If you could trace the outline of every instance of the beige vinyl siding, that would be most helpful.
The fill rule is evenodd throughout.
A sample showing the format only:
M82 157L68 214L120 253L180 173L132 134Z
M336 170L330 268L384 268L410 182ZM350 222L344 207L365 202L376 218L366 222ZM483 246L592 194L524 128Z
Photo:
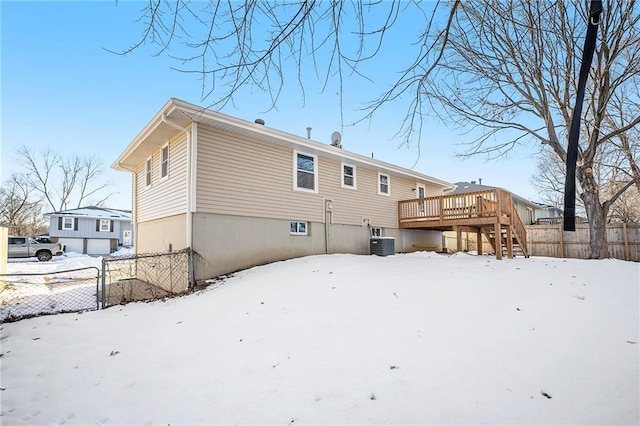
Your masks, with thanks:
M150 186L146 186L146 160L136 169L135 176L137 176L137 194L135 218L136 222L143 222L186 212L186 172L187 160L186 135L183 132L169 142L169 170L168 178L161 179L160 175L161 159L161 148L152 155L152 182Z
M332 223L338 224L361 225L367 225L366 218L369 224L376 227L397 227L397 211L398 201L415 197L416 181L400 177L381 170L379 171L390 176L389 184L390 196L378 194L378 171L361 167L355 167L357 183L357 190L341 187L341 162L325 158L319 158L319 186L321 195L333 203L332 216ZM438 189L425 182L420 182L426 186L427 192L438 193Z
M384 170L371 169L355 166L357 189L341 187L342 173L342 162L318 156L318 194L293 189L294 169L294 150L224 134L200 124L198 131L197 212L320 222L324 220L325 200L333 201L332 223L365 226L369 223L373 226L388 227L397 227L397 201L415 197L416 180L399 177ZM378 194L378 171L390 175L390 196ZM427 182L420 182L425 185L427 195L441 195L441 188ZM298 150L304 154L315 155L315 153Z
M314 193L293 190L293 150L224 134L201 125L198 128L197 181L197 199L196 212L213 213L271 218L289 218L293 220L300 220L322 222L324 212L322 196Z

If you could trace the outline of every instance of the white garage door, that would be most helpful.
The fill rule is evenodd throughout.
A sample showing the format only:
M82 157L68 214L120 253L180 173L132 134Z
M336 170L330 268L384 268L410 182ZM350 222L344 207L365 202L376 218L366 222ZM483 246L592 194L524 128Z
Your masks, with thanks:
M92 255L106 255L110 254L110 239L87 239L87 254Z
M67 238L59 238L59 242L63 243L66 247L65 248L65 252L73 252L81 254L83 253L83 239Z

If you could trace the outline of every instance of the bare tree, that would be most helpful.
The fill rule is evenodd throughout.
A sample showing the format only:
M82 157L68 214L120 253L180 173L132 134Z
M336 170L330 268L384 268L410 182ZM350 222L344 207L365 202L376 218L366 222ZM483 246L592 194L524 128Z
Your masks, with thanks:
M95 156L83 157L74 154L66 159L48 149L38 155L24 146L18 150L18 155L25 170L25 181L30 191L38 194L49 208L55 211L65 210L69 208L78 208L89 202L96 206L101 206L113 193L104 192L112 185L108 182L101 181L102 165Z
M613 143L600 150L593 163L593 174L599 188L601 199L612 200L606 218L606 223L627 223L640 222L640 191L638 187L639 180L634 178L634 172L638 167L635 161L638 157L637 152L640 147L640 139L632 137L633 143L626 138L621 144ZM558 156L547 147L538 154L537 171L530 180L538 189L538 193L541 200L551 205L561 208L563 207L565 164ZM577 198L578 215L585 215L584 205L581 200ZM629 181L636 181L636 186L628 187ZM619 190L627 185L627 189L623 193ZM633 159L631 165L628 161L629 157ZM617 194L616 199L612 198Z
M566 161L566 145L573 109L581 51L580 36L585 33L587 12L582 2L512 0L484 2L414 2L362 0L351 2L291 1L212 1L205 4L177 1L150 0L142 12L143 34L140 41L122 53L126 54L149 42L158 45L157 55L175 51L175 45L183 45L176 56L180 70L201 76L203 100L216 93L211 105L221 107L234 100L234 95L243 85L253 85L270 94L272 106L276 105L286 80L293 79L303 91L309 68L325 86L337 82L341 108L345 77L363 76L363 64L374 60L385 47L403 52L397 56L399 76L391 88L372 101L362 119L370 118L384 105L395 101L407 108L404 122L398 132L407 142L420 139L425 116L434 114L454 127L476 136L469 144L468 155L499 156L522 145L545 144L561 161ZM595 160L617 139L640 124L637 89L640 76L640 6L634 1L609 0L605 3L595 58L583 111L584 133L579 149L577 179L591 229L591 258L608 257L605 229L607 210L626 191L639 181L637 175L603 201L593 169ZM409 15L417 23L415 42L399 48L385 44L392 29L407 30L400 22ZM620 99L622 114L612 114L613 99ZM627 158L625 168L638 157Z
M42 214L41 204L38 199L33 200L32 193L33 191L22 175L13 174L0 188L0 224L9 228L9 233L17 235L34 235L46 230L46 225L42 219Z
M539 143L547 146L562 163L566 161L566 143L573 113L572 105L581 55L581 44L578 36L585 33L587 15L582 3L521 2L491 2L480 8L475 4L462 4L452 25L445 58L438 68L438 74L425 93L447 112L447 118L462 126L475 125L480 135L471 144L470 154L500 155L523 144ZM605 229L608 211L620 196L638 181L638 176L630 176L615 192L601 193L601 184L611 180L613 171L630 170L639 161L637 156L612 156L613 143L640 125L640 110L638 106L637 87L640 82L640 15L636 2L606 2L605 11L600 23L600 35L585 99L582 134L578 156L577 180L580 190L579 195L589 220L591 258L609 257Z

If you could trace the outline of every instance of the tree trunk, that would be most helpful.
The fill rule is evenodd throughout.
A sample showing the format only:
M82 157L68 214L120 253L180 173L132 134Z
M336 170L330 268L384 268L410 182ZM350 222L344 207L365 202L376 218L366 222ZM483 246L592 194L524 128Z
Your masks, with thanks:
M590 259L602 259L610 257L606 234L606 226L607 208L600 203L598 187L591 173L591 168L587 168L580 171L579 178L583 191L580 196L584 203L589 225L590 233Z

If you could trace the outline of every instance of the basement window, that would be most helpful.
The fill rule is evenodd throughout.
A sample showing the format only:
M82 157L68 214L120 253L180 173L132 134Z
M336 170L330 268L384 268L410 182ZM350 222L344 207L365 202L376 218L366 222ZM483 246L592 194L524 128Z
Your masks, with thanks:
M372 227L371 230L371 237L375 238L379 238L383 236L381 227Z
M290 235L308 235L308 223L304 221L291 221L290 224Z

